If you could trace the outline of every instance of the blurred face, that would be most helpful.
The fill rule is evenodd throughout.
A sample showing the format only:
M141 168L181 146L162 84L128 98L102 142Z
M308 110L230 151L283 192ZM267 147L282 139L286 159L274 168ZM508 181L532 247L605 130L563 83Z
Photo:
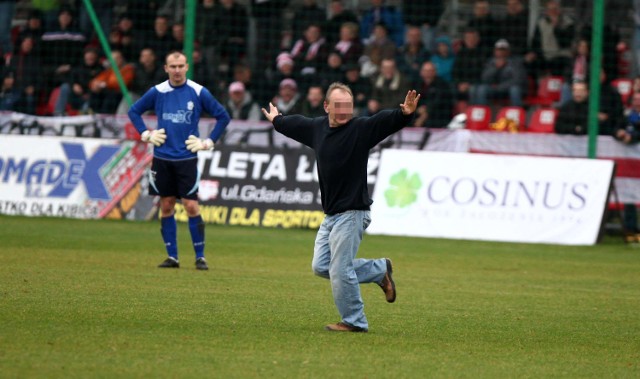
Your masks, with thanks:
M233 0L222 0L219 2L223 5L222 6L228 9L232 7L234 2Z
M495 58L504 59L508 56L509 51L508 49L500 48L495 48L494 51L494 56Z
M132 29L133 25L133 23L131 19L127 18L123 18L119 21L118 25L119 29L123 31L128 31Z
M480 41L480 38L478 32L474 31L472 32L465 32L463 37L464 43L467 48L472 48L472 49L477 47Z
M322 88L318 87L310 87L308 92L307 99L312 106L317 107L321 105L323 101L323 93Z
M28 25L30 29L40 29L42 24L42 23L41 19L37 18L30 18L28 22Z
M58 16L58 20L61 27L65 28L69 26L70 25L72 21L72 17L70 13L68 12L63 12Z
M186 57L181 54L172 54L166 57L166 62L164 68L165 72L168 74L169 80L171 85L176 86L183 85L186 81L186 74L189 68Z
M84 62L86 66L92 66L96 64L98 60L98 55L93 51L88 51L84 53Z
M280 87L279 92L280 97L286 102L288 102L292 100L298 91L293 87L289 85L285 85L285 86Z
M521 11L523 7L521 1L519 0L507 0L507 13L511 15L513 15L517 14Z
M330 5L331 14L334 15L336 15L342 13L343 9L342 3L339 1L332 1Z
M486 1L477 1L474 5L474 16L478 18L482 18L488 15L489 13L489 3Z
M432 63L428 62L427 62L422 65L420 72L420 75L423 80L428 83L432 82L435 78L437 74L436 68L435 67Z
M340 39L344 41L348 41L352 40L355 36L355 32L354 31L351 27L347 25L343 25L340 29Z
M154 29L157 35L163 35L167 33L168 29L168 20L163 17L159 17L155 19L154 24Z
M21 46L21 51L25 53L28 53L32 51L33 49L34 43L32 38L26 38L22 41Z
M584 83L574 83L572 87L572 92L573 100L576 102L580 103L586 101L586 100L588 96L588 92L587 85Z
M640 112L640 93L634 93L632 99L631 105L634 111L639 112Z
M156 58L155 55L151 49L143 49L140 54L139 62L143 65L146 66L152 65L155 61Z
M245 92L246 91L241 91L238 90L231 92L230 95L231 100L235 103L240 103L244 100Z
M349 93L341 89L336 88L329 94L324 104L325 111L328 113L329 123L331 127L336 127L344 125L352 119L353 115L353 98Z
M447 44L441 42L437 44L437 50L439 55L442 56L448 56L449 54L449 49Z
M381 72L382 76L386 79L392 79L395 74L396 70L396 68L395 61L386 59L382 61L381 66Z
M346 77L349 82L355 82L358 80L359 76L359 70L348 70L345 74Z
M342 59L340 55L335 53L331 53L328 58L328 63L329 67L334 68L334 69L339 68L342 64Z
M407 29L406 36L406 40L409 45L417 45L421 43L421 32L419 28L414 27L410 27Z
M554 1L550 1L546 6L545 11L546 9L546 14L551 17L556 17L560 15L560 4Z
M306 40L312 43L317 41L319 40L321 35L320 30L320 28L316 26L309 26L305 31L305 36Z
M117 51L113 51L111 56L116 64L117 67L122 67L125 62L124 58L121 52Z
M380 40L386 38L388 34L387 35L387 30L383 27L379 25L378 25L374 27L374 29L373 34L375 38L376 39Z
M172 34L175 40L176 39L178 41L182 41L184 38L184 26L181 24L174 24L172 28Z
M577 51L579 55L584 56L588 55L589 49L589 45L587 41L585 40L580 40L578 43L577 47Z

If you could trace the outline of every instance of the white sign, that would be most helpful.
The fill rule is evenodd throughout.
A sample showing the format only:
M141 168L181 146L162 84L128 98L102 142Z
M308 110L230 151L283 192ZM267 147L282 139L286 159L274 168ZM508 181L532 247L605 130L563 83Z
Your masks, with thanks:
M369 233L443 238L579 245L595 245L600 228L614 167L613 161L566 158L550 158L476 154L444 153L387 149L383 151L375 189Z

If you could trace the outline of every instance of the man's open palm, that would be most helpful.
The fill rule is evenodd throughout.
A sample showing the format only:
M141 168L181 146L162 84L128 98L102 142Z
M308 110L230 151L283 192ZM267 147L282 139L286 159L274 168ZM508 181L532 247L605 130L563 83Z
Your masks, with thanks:
M404 104L400 104L403 114L408 115L413 113L416 109L420 98L420 94L419 94L414 90L409 90L405 98Z
M267 112L268 111L264 108L261 109L265 117L271 122L272 122L274 118L280 114L277 108L270 102L269 105L269 111Z

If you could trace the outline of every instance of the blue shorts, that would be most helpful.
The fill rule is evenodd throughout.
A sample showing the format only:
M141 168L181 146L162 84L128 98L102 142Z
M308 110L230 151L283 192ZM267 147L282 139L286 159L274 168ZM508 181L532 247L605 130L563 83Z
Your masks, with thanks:
M198 189L200 176L197 167L198 157L191 159L174 161L161 159L154 156L149 176L149 195L158 195L162 197L173 197L196 200L198 199Z

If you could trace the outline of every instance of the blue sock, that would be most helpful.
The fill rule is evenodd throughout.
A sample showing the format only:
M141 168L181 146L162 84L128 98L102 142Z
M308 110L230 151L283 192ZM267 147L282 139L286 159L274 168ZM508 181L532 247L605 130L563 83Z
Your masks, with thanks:
M201 216L199 215L194 217L190 217L188 221L192 240L196 256L196 259L204 257L204 242L205 236L204 229L205 225Z
M169 216L161 218L161 232L166 248L168 255L173 258L177 260L178 259L177 238L177 228L176 221L174 215Z

